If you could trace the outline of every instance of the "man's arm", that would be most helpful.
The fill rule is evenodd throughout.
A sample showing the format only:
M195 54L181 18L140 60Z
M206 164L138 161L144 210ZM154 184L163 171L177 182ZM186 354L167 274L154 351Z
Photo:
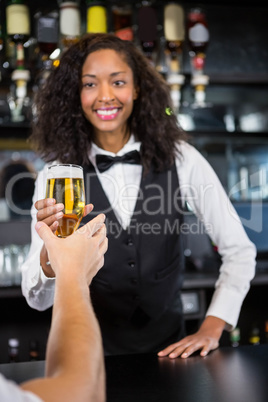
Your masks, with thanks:
M89 285L93 277L103 264L107 245L106 230L104 224L104 215L100 215L66 239L60 239L53 235L50 229L42 222L37 223L36 228L38 233L45 243L51 263L56 274L55 297L53 309L51 329L48 341L46 360L46 378L32 380L22 384L22 388L34 393L44 400L57 401L62 400L67 401L82 400L105 401L105 384L104 361L100 329L90 302Z

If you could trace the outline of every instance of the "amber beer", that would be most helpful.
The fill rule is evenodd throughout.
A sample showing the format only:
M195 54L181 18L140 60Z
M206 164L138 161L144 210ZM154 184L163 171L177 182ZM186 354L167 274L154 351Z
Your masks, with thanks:
M46 198L55 198L57 203L63 203L65 207L63 211L64 215L59 221L59 225L56 234L59 237L67 237L75 231L79 225L83 216L85 204L85 196L83 174L83 170L81 166L75 165L62 165L53 165L48 168L48 174L46 192Z

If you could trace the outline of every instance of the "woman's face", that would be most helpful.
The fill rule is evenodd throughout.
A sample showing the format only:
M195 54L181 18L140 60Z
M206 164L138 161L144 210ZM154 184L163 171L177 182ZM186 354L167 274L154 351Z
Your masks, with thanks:
M119 53L110 49L103 49L91 53L86 59L82 69L82 87L80 95L81 105L85 116L94 128L95 135L100 138L103 133L109 133L120 136L126 134L127 121L132 112L134 100L137 98L137 92L134 86L133 74L131 69Z

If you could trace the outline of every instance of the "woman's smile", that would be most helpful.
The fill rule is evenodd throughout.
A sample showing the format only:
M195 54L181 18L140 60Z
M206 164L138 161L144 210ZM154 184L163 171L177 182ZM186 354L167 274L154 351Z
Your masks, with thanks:
M102 120L104 120L106 121L115 119L118 116L119 112L119 108L103 108L101 109L97 109L96 112L97 116Z

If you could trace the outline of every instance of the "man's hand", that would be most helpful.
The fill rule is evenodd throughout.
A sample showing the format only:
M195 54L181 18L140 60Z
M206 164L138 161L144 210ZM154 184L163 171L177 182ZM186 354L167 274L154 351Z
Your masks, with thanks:
M45 247L47 251L49 260L56 275L73 276L78 276L90 283L93 277L104 264L104 254L106 253L108 246L108 240L106 236L105 216L104 214L100 214L68 237L63 239L56 237L46 223L42 221L37 222L35 227L40 237L44 242Z
M64 204L60 203L57 204L55 199L51 198L47 198L36 201L35 206L37 210L37 221L44 222L48 226L49 226L52 232L55 233L59 225L58 220L62 218L63 214L62 210L64 209ZM47 265L47 263L49 260L47 252L45 245L43 245L40 254L40 261L42 268L44 272L47 277L55 277L55 273L51 264ZM83 217L90 213L93 209L93 204L87 204L84 209Z

